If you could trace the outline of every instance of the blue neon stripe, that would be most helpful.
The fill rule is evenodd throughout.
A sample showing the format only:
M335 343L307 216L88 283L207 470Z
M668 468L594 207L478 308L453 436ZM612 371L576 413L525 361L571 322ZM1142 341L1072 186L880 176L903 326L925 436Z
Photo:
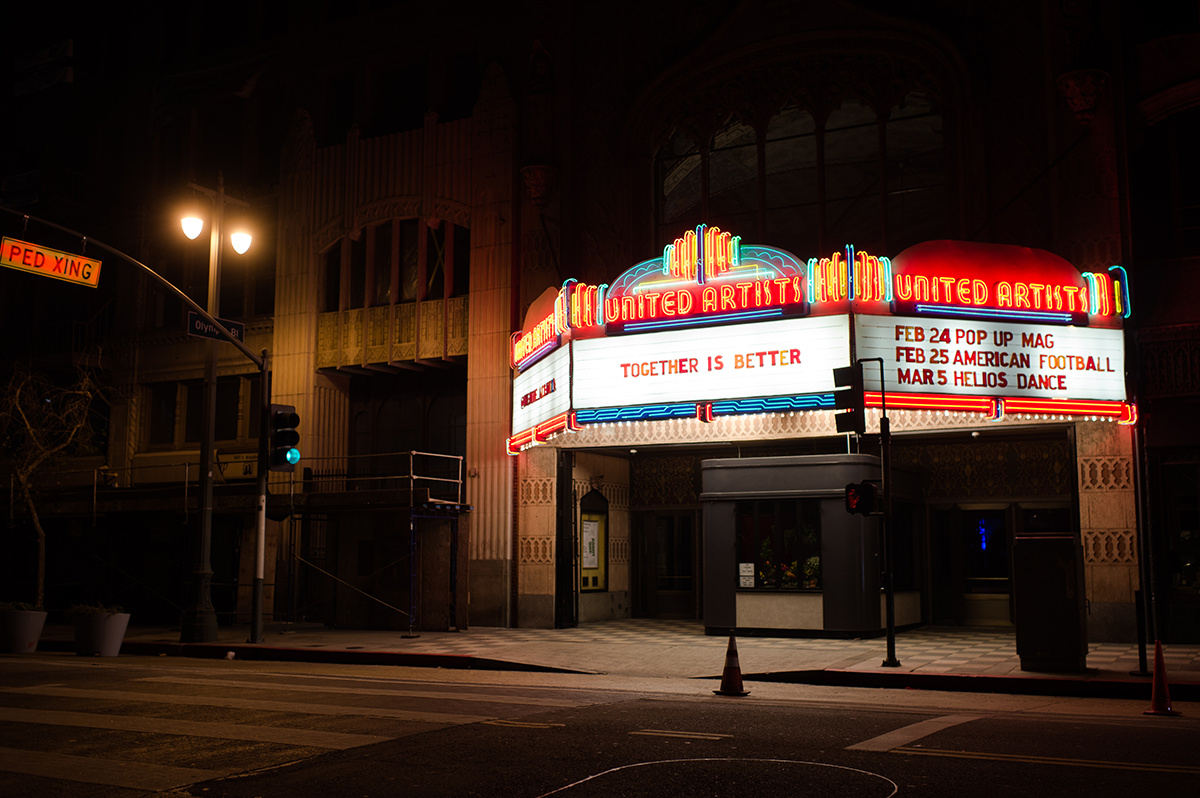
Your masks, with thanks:
M1071 313L1026 311L984 308L964 308L952 306L917 304L916 309L918 313L932 312L940 315L962 317L980 317L1047 322L1054 322L1068 324L1072 321Z
M729 415L766 412L774 412L828 408L834 407L834 398L832 393L795 396L766 397L720 401L711 403L714 415Z
M621 421L692 417L696 415L696 403L666 404L626 407L618 407L576 410L576 422L580 424L588 424Z
M717 316L691 317L651 322L630 323L623 326L626 332L660 329L666 329L718 324L730 322L773 317L782 315L784 310L780 307Z

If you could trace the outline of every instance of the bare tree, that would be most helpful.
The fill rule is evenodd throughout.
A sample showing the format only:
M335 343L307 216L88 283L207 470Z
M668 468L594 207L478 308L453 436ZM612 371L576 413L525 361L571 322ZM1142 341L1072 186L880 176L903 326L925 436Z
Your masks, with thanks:
M24 502L30 514L37 541L36 609L43 610L45 598L46 535L37 507L33 486L43 470L58 458L90 452L93 441L93 411L98 400L105 400L104 390L91 371L81 367L73 384L64 387L55 383L46 375L34 372L22 364L18 364L0 394L0 456L10 464Z

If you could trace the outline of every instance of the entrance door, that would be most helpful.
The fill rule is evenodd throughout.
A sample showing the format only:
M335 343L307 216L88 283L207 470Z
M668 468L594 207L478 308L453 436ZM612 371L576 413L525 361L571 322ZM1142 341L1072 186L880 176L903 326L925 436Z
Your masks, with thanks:
M696 567L698 560L698 517L694 511L644 513L639 519L639 529L636 564L637 586L634 609L636 616L669 619L694 619L698 617Z
M981 626L1006 626L1012 624L1011 596L1011 577L1012 573L1010 544L1011 534L1008 509L979 509L963 508L961 531L964 560L964 576L965 624Z
M934 623L950 622L972 626L1008 626L1012 624L1012 565L1011 548L1012 532L1011 515L1008 505L993 504L931 509L931 616Z

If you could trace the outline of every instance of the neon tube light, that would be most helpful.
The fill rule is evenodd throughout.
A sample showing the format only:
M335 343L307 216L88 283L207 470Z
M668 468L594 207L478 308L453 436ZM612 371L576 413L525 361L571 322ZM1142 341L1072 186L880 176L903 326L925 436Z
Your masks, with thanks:
M755 319L764 319L782 316L783 310L780 306L766 309L719 315L686 317L652 322L641 322L627 323L624 327L625 331L630 332L699 326Z
M734 415L771 412L824 409L835 407L832 393L806 395L752 398L712 402L712 415Z
M915 305L916 312L936 314L940 316L959 317L981 317L1065 324L1069 324L1073 321L1071 313L1026 311L980 307L969 307L922 304Z
M678 403L640 406L581 409L576 411L576 422L580 425L614 422L696 417L696 403Z

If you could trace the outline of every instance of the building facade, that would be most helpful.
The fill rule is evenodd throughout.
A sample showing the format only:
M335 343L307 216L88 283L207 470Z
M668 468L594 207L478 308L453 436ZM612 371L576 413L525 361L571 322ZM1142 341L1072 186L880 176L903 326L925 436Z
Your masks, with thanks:
M1063 532L1079 552L1088 640L1133 640L1141 624L1161 639L1196 640L1196 460L1188 411L1197 398L1196 315L1183 297L1195 256L1186 134L1193 122L1195 8L1179 13L1167 29L1141 9L1105 2L1005 4L717 2L565 10L551 3L249 7L255 24L236 40L202 27L120 60L79 45L70 56L55 55L51 35L33 62L73 68L78 79L48 83L19 66L10 85L21 108L92 110L99 120L74 171L106 189L106 205L56 177L76 139L34 141L6 165L5 205L106 239L202 301L209 254L179 237L167 210L190 183L212 187L218 179L259 219L248 261L224 256L219 316L245 322L248 348L271 353L271 400L297 408L304 458L294 475L273 475L265 583L270 618L403 628L419 603L427 627L568 625L631 616L696 618L708 626L838 633L823 623L777 623L791 600L816 607L825 589L813 574L773 575L747 587L732 552L723 568L709 541L707 461L879 454L877 442L840 435L828 407L808 407L548 428L522 446L513 336L541 320L565 283L605 287L702 224L793 255L801 264L851 249L894 260L927 242L952 241L1053 253L1079 276L1124 268L1132 310L1124 329L1122 412L892 407L893 466L912 476L896 570L900 623L1016 624L1014 544L1038 530ZM68 307L79 332L45 343L45 364L74 349L117 387L104 444L66 480L81 490L52 522L106 559L138 552L136 605L169 618L192 557L204 344L185 335L186 307L143 275L106 261L100 289L60 305L39 277L3 270L5 311L49 331L55 307ZM252 459L263 383L254 364L225 345L217 364L217 479L213 539L214 603L223 622L247 618L253 567ZM462 512L416 531L411 502L381 495L415 474L440 479ZM798 494L746 512L796 524L816 507ZM752 613L709 622L715 579ZM12 217L4 234L78 248L78 242ZM831 556L810 539L788 563ZM144 23L161 32L181 21L165 10ZM118 38L137 39L118 19L105 20ZM861 548L872 573L878 545Z

